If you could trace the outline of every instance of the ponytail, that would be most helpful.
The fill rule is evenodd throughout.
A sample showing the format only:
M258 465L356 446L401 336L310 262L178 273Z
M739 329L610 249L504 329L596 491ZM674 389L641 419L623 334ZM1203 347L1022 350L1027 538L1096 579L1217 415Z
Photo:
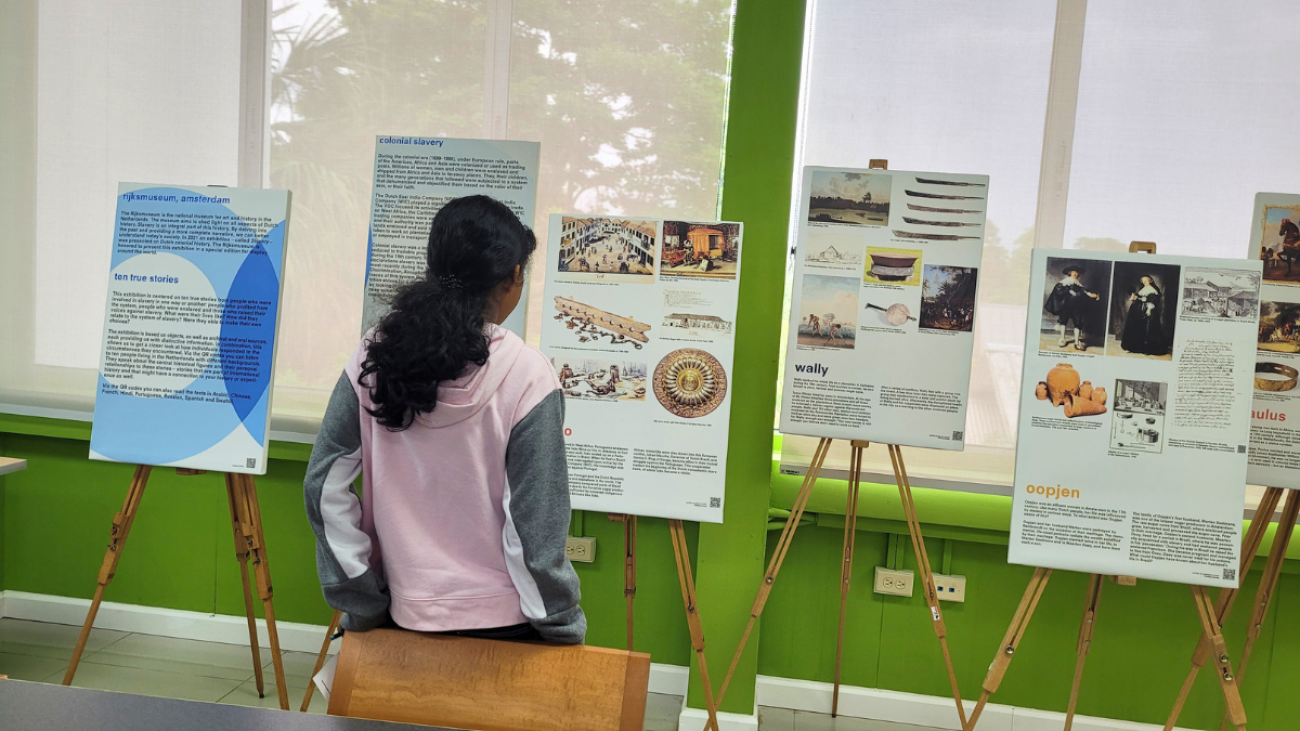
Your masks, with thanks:
M525 268L537 244L534 235L503 203L479 194L450 201L435 215L428 240L426 276L397 290L390 311L379 323L362 362L357 384L368 389L374 406L366 410L389 430L400 431L409 427L417 416L435 410L439 384L461 377L470 365L483 366L489 357L489 337L485 314L495 290Z

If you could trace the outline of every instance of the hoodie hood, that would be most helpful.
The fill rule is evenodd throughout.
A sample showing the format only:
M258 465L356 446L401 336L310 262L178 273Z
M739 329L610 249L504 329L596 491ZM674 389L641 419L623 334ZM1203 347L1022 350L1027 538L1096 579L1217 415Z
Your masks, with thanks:
M438 403L432 412L419 415L415 421L420 425L431 428L446 427L463 421L472 417L490 401L517 361L525 346L523 340L513 333L497 325L489 325L489 358L483 366L471 364L464 375L455 380L441 383L438 390Z

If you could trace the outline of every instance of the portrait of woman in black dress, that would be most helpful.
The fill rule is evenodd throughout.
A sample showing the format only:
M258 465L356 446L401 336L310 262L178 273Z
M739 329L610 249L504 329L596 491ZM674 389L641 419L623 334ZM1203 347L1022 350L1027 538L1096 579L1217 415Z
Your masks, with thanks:
M1168 345L1165 341L1161 322L1162 314L1162 297L1151 276L1143 275L1140 280L1140 287L1128 297L1130 302L1122 336L1121 346L1126 352L1150 355L1162 355L1168 352Z
M1179 301L1180 267L1173 265L1130 261L1115 263L1107 354L1134 357L1169 359L1172 353Z

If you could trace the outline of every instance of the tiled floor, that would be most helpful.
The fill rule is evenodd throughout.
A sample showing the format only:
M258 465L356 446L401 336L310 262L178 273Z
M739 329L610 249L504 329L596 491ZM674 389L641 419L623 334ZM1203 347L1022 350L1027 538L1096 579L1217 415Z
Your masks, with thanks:
M269 648L261 649L266 697L258 699L249 647L96 629L92 632L75 678L75 686L211 702L279 708ZM60 683L79 634L80 627L0 618L0 674L15 679ZM759 731L929 731L918 727L848 718L833 719L821 714L760 707ZM285 651L283 657L291 710L299 708L315 659L313 654ZM648 700L645 731L675 731L682 700L679 696L652 694ZM318 693L314 695L310 711L323 714L326 704Z

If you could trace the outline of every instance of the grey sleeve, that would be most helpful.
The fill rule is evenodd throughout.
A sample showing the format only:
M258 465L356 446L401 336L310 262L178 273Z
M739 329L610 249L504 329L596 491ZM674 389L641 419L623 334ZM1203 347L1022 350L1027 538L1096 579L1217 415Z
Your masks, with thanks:
M567 533L571 516L567 466L563 433L564 405L562 393L555 389L513 427L507 448L506 468L509 493L505 542L508 568L520 594L523 613L546 641L577 645L585 640L586 620L580 605L580 581L565 553Z
M342 623L345 630L364 631L387 621L390 597L385 580L368 565L372 548L370 538L361 528L361 504L352 484L362 469L360 407L357 395L344 371L334 388L308 463L304 487L306 513L316 537L317 568L325 600L331 607L344 613Z

